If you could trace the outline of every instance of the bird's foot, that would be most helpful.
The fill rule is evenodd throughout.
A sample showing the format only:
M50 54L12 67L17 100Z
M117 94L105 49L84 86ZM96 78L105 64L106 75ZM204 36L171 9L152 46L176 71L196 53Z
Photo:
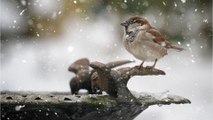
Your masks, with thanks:
M143 60L142 62L138 68L139 70L145 68L143 66L144 62Z
M154 69L157 62L157 59L155 59L155 61L153 65L151 66L146 66L147 69Z
M154 69L156 67L154 66L147 66L144 68L149 69Z
M142 66L137 66L137 67L139 70L145 68Z

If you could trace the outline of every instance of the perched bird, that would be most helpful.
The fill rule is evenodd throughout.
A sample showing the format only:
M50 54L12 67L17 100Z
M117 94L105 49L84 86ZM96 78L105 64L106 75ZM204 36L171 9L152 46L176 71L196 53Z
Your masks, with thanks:
M137 17L132 17L125 21L120 24L121 25L125 28L124 29L123 43L128 52L129 52L138 59L142 60L142 62L139 68L142 67L143 67L143 63L146 61L154 61L154 64L150 67L153 68L154 68L158 59L162 58L163 56L167 55L167 49L175 49L179 51L181 51L184 49L176 46L173 46L158 30L150 25L150 24L145 18L136 16Z

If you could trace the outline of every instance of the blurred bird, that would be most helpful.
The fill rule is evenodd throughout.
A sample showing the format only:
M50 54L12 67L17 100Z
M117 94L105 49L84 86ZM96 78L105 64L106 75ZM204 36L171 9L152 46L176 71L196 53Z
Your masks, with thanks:
M121 25L125 28L124 29L123 43L128 52L129 52L138 59L142 60L142 62L139 68L142 67L143 67L143 63L146 61L154 61L154 64L150 67L153 68L154 68L158 59L162 58L163 56L167 55L167 49L175 49L179 51L181 51L184 49L176 46L174 46L167 40L165 38L156 28L152 27L148 21L145 18L136 16L137 17L132 17L125 21L120 24Z

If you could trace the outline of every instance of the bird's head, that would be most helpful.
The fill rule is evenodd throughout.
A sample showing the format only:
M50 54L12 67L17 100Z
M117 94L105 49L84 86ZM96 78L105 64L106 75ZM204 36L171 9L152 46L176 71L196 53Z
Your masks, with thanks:
M122 26L129 29L135 28L146 29L150 27L151 27L151 26L148 21L144 18L142 17L141 17L136 16L132 17L125 21L120 24Z

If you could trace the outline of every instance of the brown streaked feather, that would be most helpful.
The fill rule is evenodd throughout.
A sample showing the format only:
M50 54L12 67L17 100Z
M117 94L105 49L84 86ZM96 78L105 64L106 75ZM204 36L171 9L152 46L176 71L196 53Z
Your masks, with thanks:
M154 36L153 41L158 44L161 45L162 45L163 41L164 42L166 47L172 46L171 45L171 43L165 39L165 38L161 33L156 30L157 29L151 28L153 29L148 29L147 32Z
M165 39L163 35L155 29L153 27L152 29L148 29L147 32L154 36L153 39L154 42L160 44L158 45L162 45L163 41L165 43L165 47L168 48L177 49L175 50L181 51L185 49L175 46L171 45L171 42Z
M142 19L142 17L136 16L129 18L133 20L138 20Z
M145 18L137 16L135 16L131 18L130 17L129 21L135 21L135 23L140 23L141 25L148 24L150 23L145 19Z

